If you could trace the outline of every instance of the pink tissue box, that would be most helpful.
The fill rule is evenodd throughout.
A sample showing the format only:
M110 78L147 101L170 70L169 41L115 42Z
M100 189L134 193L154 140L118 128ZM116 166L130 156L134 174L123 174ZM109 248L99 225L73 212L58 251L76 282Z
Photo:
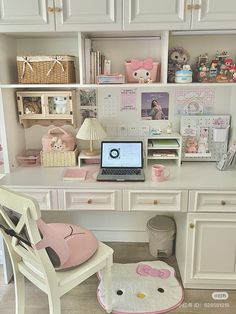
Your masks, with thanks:
M40 165L40 150L26 150L16 157L19 164L21 166L27 167L36 166Z
M141 77L145 82L146 82L150 80L153 82L159 82L160 80L160 62L152 62L152 65L148 64L148 61L146 64L145 61L149 59L143 60L135 60L133 59L130 61L125 62L126 76L126 81L129 83L139 83Z

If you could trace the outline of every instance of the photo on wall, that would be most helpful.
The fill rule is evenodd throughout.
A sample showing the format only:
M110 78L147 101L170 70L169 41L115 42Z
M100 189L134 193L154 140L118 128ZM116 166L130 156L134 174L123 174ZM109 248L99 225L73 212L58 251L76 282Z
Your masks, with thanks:
M141 119L146 120L168 120L169 112L169 93L165 92L145 92L141 93Z
M96 118L97 116L97 102L96 89L92 88L88 88L86 89L80 89L80 125L82 125L85 119L88 118Z

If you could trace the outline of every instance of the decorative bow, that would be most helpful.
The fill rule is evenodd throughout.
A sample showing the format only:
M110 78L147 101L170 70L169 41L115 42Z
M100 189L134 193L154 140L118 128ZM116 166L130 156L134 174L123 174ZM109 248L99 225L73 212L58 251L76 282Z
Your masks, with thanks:
M148 58L144 60L131 59L131 66L133 70L136 70L140 68L143 68L147 70L151 70L153 67L153 60L152 58Z
M139 264L136 269L136 271L139 275L144 276L160 277L162 279L166 279L170 277L171 273L168 269L160 269L152 268L151 266L144 264Z
M63 66L61 62L63 59L63 57L53 57L53 61L54 61L51 67L47 73L47 75L48 77L56 63L58 63L60 65L63 72L65 71Z
M30 61L30 58L28 57L22 57L23 59L23 67L22 72L21 79L23 79L26 69L27 64L32 72L33 72L33 69L29 61Z

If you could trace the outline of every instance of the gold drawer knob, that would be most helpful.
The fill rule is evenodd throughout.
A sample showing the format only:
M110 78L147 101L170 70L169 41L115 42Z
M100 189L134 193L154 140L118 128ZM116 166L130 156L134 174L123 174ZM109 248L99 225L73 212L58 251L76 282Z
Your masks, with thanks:
M190 223L189 226L192 230L195 226L193 223Z
M55 7L55 12L58 12L56 13L62 12L62 8L60 7Z
M222 206L226 205L226 201L222 200L221 201L221 205L224 205Z
M48 12L51 12L49 13L54 12L54 8L52 7L48 7Z
M154 200L153 203L155 205L159 204L158 203L158 200Z
M193 6L194 5L188 4L187 6L187 10L192 10Z
M92 204L92 199L89 199L88 202L88 204Z

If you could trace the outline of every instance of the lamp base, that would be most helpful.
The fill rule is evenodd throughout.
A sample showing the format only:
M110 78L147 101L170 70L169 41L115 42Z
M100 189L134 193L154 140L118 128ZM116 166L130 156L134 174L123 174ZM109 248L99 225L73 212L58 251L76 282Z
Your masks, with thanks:
M92 150L94 151L86 150L82 150L82 153L88 156L96 156L100 154L99 150Z

